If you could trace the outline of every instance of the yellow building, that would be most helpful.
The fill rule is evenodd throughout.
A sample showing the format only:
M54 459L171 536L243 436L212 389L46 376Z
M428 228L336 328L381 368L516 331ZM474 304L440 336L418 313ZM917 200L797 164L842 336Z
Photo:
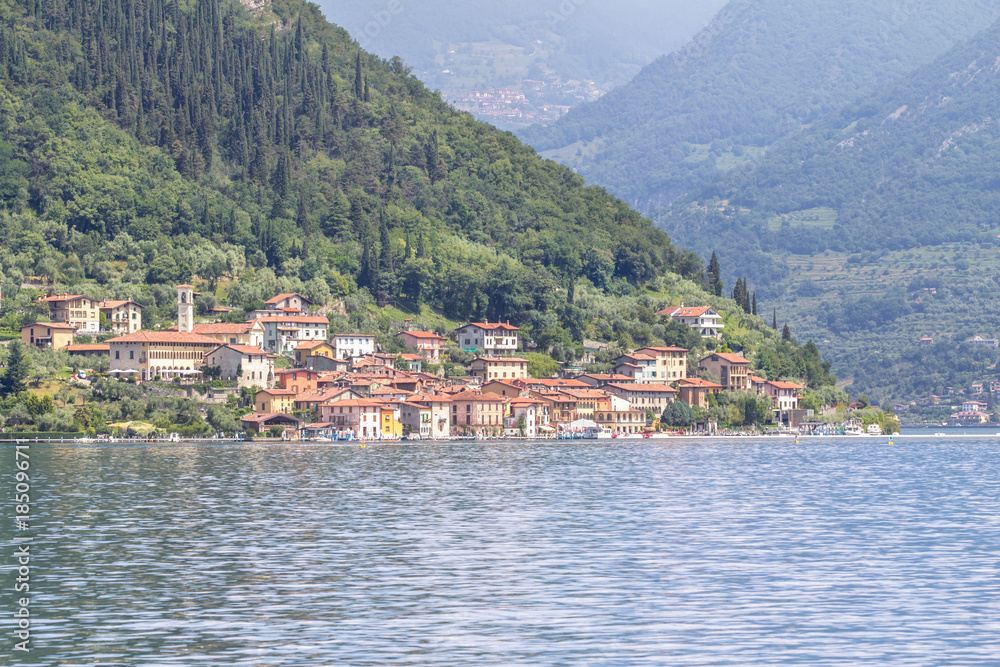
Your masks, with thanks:
M35 347L52 347L56 349L64 349L73 343L76 326L71 324L55 322L42 322L31 325L27 325L21 328L21 339L25 344Z
M398 411L392 406L387 406L380 408L381 435L383 439L399 439L402 435L403 430Z
M331 359L337 359L335 348L324 340L314 340L300 342L294 351L296 364L300 367L305 367L308 356L319 356Z
M264 327L259 321L254 320L243 323L201 323L192 325L190 332L216 339L220 344L243 345L254 347L263 347L264 337ZM167 329L167 331L179 331L178 325Z
M82 295L74 295L62 294L48 297L42 300L48 305L51 322L71 324L79 331L87 333L98 333L100 329L99 322L100 322L98 301Z
M98 311L106 317L108 327L116 334L125 335L141 330L142 326L142 306L129 299L124 300L106 300L98 303Z
M255 396L255 405L259 413L267 413L272 414L277 413L290 414L294 409L295 398L297 394L293 390L279 389L266 389L258 392Z
M130 377L141 380L151 380L157 377L166 380L177 378L188 379L201 375L201 369L206 355L220 346L216 339L197 334L173 331L140 331L108 340L110 355L110 373L122 377Z

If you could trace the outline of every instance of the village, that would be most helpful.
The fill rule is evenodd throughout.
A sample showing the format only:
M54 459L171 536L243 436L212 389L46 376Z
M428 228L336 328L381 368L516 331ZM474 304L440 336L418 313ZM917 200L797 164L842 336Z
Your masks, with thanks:
M43 298L52 320L23 326L20 337L27 346L57 348L91 360L111 378L134 383L166 382L184 385L213 381L223 392L253 391L253 411L240 418L247 434L287 439L354 440L441 439L460 437L553 437L638 438L656 436L674 425L676 433L717 433L715 422L694 420L692 408L707 408L715 395L735 391L752 391L771 400L774 424L785 428L798 427L812 412L799 409L800 384L762 379L750 372L750 361L736 353L713 352L696 362L700 377L691 377L688 350L677 347L646 347L630 351L615 359L613 372L604 374L563 372L550 377L530 377L518 328L507 323L471 322L450 333L451 341L474 356L461 376L427 372L426 365L440 366L450 340L441 333L406 328L397 332L406 353L385 353L377 347L375 334L330 334L327 317L314 314L317 306L300 294L278 294L240 323L196 322L194 286L177 286L177 325L159 331L142 329L142 306L134 301L100 301L78 294L57 294ZM678 307L656 313L696 329L703 338L719 339L723 318L710 307ZM77 342L76 338L97 332L103 322L116 336L102 343ZM661 417L677 410L689 416L671 424Z

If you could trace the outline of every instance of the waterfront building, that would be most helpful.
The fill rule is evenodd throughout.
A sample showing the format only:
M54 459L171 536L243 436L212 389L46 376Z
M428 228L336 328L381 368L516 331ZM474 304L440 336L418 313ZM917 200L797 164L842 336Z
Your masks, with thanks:
M110 359L110 373L121 378L128 377L144 381L159 378L168 380L175 378L190 379L201 375L206 355L219 347L218 340L197 334L177 331L141 331L108 340Z
M221 369L221 379L225 381L235 380L240 388L256 386L266 388L270 388L274 381L274 357L259 348L241 345L234 345L226 344L215 348L206 355L204 366Z
M738 354L717 352L709 355L700 361L699 368L710 372L719 379L725 391L742 390L747 390L751 388L749 376L749 361Z

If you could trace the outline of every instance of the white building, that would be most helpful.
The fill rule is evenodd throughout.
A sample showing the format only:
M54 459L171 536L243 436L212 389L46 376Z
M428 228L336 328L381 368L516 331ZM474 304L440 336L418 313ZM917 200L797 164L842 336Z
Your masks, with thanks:
M212 368L217 367L221 369L221 380L236 380L239 387L251 387L256 386L266 389L270 388L274 382L274 358L263 350L259 348L241 345L226 344L218 347L206 355L204 366Z
M670 307L655 314L671 318L699 331L703 338L721 339L720 331L724 326L721 321L722 317L710 307L699 307L695 308L684 307L682 303L680 307Z
M333 336L332 343L336 357L340 359L351 359L375 354L376 350L375 335L353 334L338 334Z
M459 346L466 350L479 352L487 356L499 356L505 354L512 354L517 351L519 342L518 337L519 328L508 324L498 323L470 323L456 330L456 338Z
M326 340L329 324L328 318L317 316L300 316L289 315L285 316L271 316L258 318L264 328L264 337L265 349L269 352L277 354L294 351L298 344L303 341Z

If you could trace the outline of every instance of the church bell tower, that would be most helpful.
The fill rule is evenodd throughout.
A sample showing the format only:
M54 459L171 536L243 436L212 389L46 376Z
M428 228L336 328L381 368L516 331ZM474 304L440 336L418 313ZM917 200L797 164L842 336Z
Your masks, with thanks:
M193 331L193 297L194 299L193 285L178 285L178 330L183 333L189 333Z

